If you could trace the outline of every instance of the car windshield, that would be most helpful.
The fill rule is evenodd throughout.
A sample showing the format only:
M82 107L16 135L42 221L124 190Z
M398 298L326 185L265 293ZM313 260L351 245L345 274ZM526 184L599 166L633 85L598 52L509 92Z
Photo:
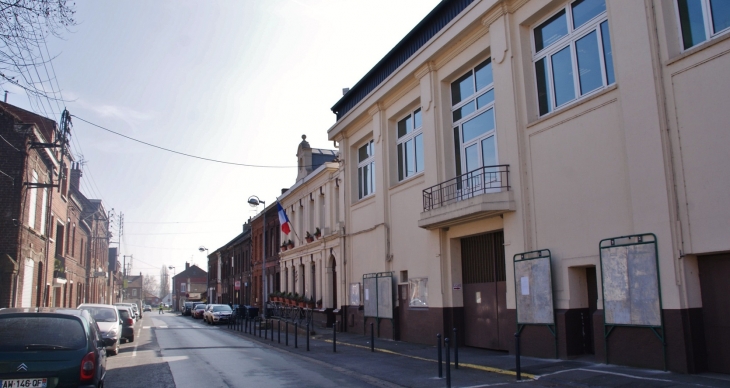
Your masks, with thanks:
M196 305L195 307L196 311L198 309L205 309L206 305L202 304L198 304L200 305Z
M80 309L88 311L93 318L98 322L113 322L117 321L117 317L115 313L115 308L93 307L82 306Z
M232 311L230 307L231 306L223 305L221 306L214 306L213 309L214 312L227 311Z
M82 323L76 319L59 317L40 316L8 317L0 317L0 352L10 351L43 350L60 350L79 349L86 346L86 336Z
M130 318L128 310L124 309L126 310L118 310L119 313L121 318L124 319Z

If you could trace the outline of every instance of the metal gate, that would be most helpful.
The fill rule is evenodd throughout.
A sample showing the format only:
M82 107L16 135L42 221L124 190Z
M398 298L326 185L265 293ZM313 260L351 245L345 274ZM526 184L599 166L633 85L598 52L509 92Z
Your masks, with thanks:
M505 259L503 243L504 239L503 231L495 232L461 239L462 269L462 276L464 301L465 344L469 346L502 350L508 350L508 343L500 337L500 326L505 327L506 323L506 282Z
M730 348L730 304L727 300L727 296L730 292L730 286L727 280L730 275L730 255L726 254L704 256L699 258L699 273L702 298L702 310L704 325L704 332L707 356L707 364L709 372L730 373L730 352L726 349Z

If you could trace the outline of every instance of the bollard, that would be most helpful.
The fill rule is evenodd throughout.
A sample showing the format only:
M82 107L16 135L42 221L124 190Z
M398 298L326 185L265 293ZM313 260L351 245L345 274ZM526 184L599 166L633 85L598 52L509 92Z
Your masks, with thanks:
M438 377L441 378L443 377L442 364L442 358L441 337L441 333L437 334L437 348L438 368Z
M289 342L289 337L288 322L289 324L288 320L285 324L285 345L288 346Z
M337 321L335 321L333 325L333 352L336 352L336 333Z
M244 333L248 334L248 317L247 315L244 319L245 324L244 327Z
M374 352L374 324L371 322L370 326L371 330L370 329L371 335L371 352Z
M459 369L458 354L458 348L457 329L453 327L453 339L454 353L454 357L455 369Z
M519 381L521 380L521 376L520 355L520 337L519 330L518 332L514 334L515 338L515 344L516 370L516 380Z
M307 322L306 340L306 350L309 351L310 349L310 343L309 339L310 335L310 324L308 320Z
M264 333L264 339L267 340L268 338L268 327L267 322L269 321L264 319L264 329L263 327Z
M294 326L295 330L294 335L294 347L297 348L298 348L298 323L295 322Z
M278 342L280 345L281 341L281 321L279 318L278 322L278 326L277 328L278 332L277 337L278 335Z
M450 357L450 353L449 338L445 338L444 340L445 348L445 353L446 361L445 359L446 369L446 387L449 388L451 387L451 378Z
M272 322L271 325L271 335L270 339L272 343L274 340L274 332L273 321L273 317L271 321Z

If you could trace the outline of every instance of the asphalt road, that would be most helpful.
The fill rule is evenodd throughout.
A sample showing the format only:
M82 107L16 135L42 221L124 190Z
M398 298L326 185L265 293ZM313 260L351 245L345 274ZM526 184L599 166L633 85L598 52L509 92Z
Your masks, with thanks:
M358 381L357 376L345 375L335 368L256 343L225 332L224 326L210 326L200 320L169 314L160 315L155 312L147 313L136 325L136 338L134 342L122 344L118 355L108 357L106 386L110 388L121 387L244 387L375 387L366 379Z

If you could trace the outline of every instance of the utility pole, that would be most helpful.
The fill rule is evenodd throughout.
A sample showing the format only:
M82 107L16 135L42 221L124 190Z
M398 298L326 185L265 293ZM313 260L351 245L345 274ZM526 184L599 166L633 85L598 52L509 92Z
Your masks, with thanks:
M123 299L124 301L124 296L126 296L127 280L127 267L126 258L130 256L130 268L133 257L133 255L123 255L123 286L122 284L123 290Z

